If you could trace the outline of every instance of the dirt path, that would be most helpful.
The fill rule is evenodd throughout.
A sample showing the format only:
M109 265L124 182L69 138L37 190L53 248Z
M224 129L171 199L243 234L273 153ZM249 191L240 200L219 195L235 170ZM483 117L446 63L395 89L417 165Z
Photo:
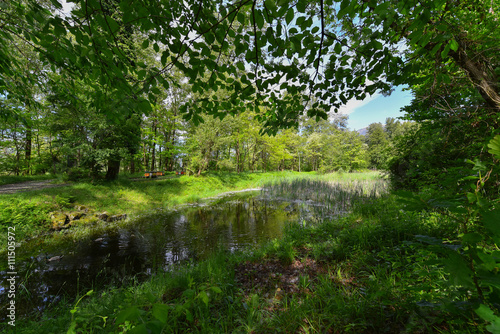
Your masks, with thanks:
M19 183L14 184L0 185L0 194L10 194L23 191L39 190L41 189L57 187L65 186L70 185L66 183L64 184L50 184L55 180L43 180L41 181L31 181Z

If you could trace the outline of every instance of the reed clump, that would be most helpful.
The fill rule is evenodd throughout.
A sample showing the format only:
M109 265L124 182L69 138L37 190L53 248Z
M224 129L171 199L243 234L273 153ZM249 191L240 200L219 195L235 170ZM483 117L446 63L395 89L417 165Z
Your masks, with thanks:
M262 192L272 198L276 198L314 202L319 203L336 212L350 212L355 205L362 205L389 193L389 184L387 180L381 178L363 179L339 179L326 176L317 177L282 179L271 182L264 185Z

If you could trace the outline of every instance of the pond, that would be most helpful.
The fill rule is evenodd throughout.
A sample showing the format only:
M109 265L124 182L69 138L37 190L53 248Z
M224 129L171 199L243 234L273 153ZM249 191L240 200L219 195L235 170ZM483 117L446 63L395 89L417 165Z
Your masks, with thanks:
M16 263L19 277L16 299L16 308L18 316L27 315L41 311L63 298L71 300L90 289L101 288L109 284L120 285L129 280L142 280L160 270L167 270L174 264L189 261L197 261L220 249L231 251L241 250L281 236L285 225L295 221L310 222L328 215L334 215L325 206L312 202L271 199L262 192L247 192L213 199L194 205L187 205L171 211L162 210L136 218L127 228L122 228L95 235L85 240L66 242L62 242L49 251L40 249L38 253L22 263ZM6 289L7 272L3 270L0 274L4 285L0 286L0 303L4 309L7 301ZM20 259L22 249L34 249L28 245L24 245L18 249Z

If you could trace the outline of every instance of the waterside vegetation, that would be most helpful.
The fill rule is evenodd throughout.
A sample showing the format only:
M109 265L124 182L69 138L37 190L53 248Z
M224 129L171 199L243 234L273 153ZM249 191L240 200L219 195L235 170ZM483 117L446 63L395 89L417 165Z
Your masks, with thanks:
M295 222L288 226L282 239L273 240L251 251L232 253L222 250L204 261L177 265L169 272L159 271L144 282L127 281L122 284L82 292L76 299L68 298L43 314L35 315L18 324L17 330L26 333L55 332L82 333L153 333L210 332L217 333L244 332L248 333L289 332L321 333L328 332L364 332L371 333L394 332L485 332L492 327L474 311L482 301L492 300L480 295L464 283L473 279L460 277L460 261L451 264L446 261L447 256L435 251L441 240L460 257L460 235L461 227L456 217L432 209L415 211L415 207L423 202L431 203L425 194L412 197L405 193L396 195L389 192L379 173L322 175L275 174L259 181L271 196L305 200L315 197L334 206L344 198L350 204L348 214L318 222ZM484 255L490 254L493 249L485 244Z

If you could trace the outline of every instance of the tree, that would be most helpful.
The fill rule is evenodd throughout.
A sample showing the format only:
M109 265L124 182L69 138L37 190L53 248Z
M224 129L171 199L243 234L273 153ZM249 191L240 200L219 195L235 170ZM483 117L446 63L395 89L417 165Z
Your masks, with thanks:
M112 101L123 108L110 108L109 112L126 113L130 105L148 111L146 100L153 101L160 85L167 88L171 85L170 70L176 67L185 74L195 93L216 93L220 88L231 92L227 100L195 95L182 109L186 118L199 122L201 112L222 115L241 112L250 104L255 108L266 106L266 113L258 117L270 132L280 127L296 126L299 115L307 113L309 117L326 118L327 112L354 98L361 99L378 91L389 92L392 85L407 84L413 86L432 79L447 82L457 74L469 80L456 81L463 87L475 88L489 109L500 111L499 87L496 70L499 49L497 24L499 4L488 0L411 1L370 1L344 0L340 4L327 0L313 1L299 0L294 2L243 0L232 2L201 1L196 3L131 1L125 0L116 3L112 12L104 2L78 0L70 16L62 17L53 8L62 8L58 0L52 0L50 6L31 0L12 0L8 10L2 9L0 17L4 29L0 39L3 74L16 73L17 64L7 51L8 42L15 36L34 46L45 63L55 69L107 88ZM149 66L131 56L121 38L125 31L132 31L143 48L153 47L161 61L161 66ZM5 83L2 89L21 97L21 90ZM288 95L281 94L279 89L287 89ZM95 96L98 103L102 96Z
M386 161L388 157L387 155L387 151L389 143L387 137L387 135L382 124L380 123L371 123L368 128L366 136L365 141L368 147L368 153L370 157L370 167L379 169L384 167Z

